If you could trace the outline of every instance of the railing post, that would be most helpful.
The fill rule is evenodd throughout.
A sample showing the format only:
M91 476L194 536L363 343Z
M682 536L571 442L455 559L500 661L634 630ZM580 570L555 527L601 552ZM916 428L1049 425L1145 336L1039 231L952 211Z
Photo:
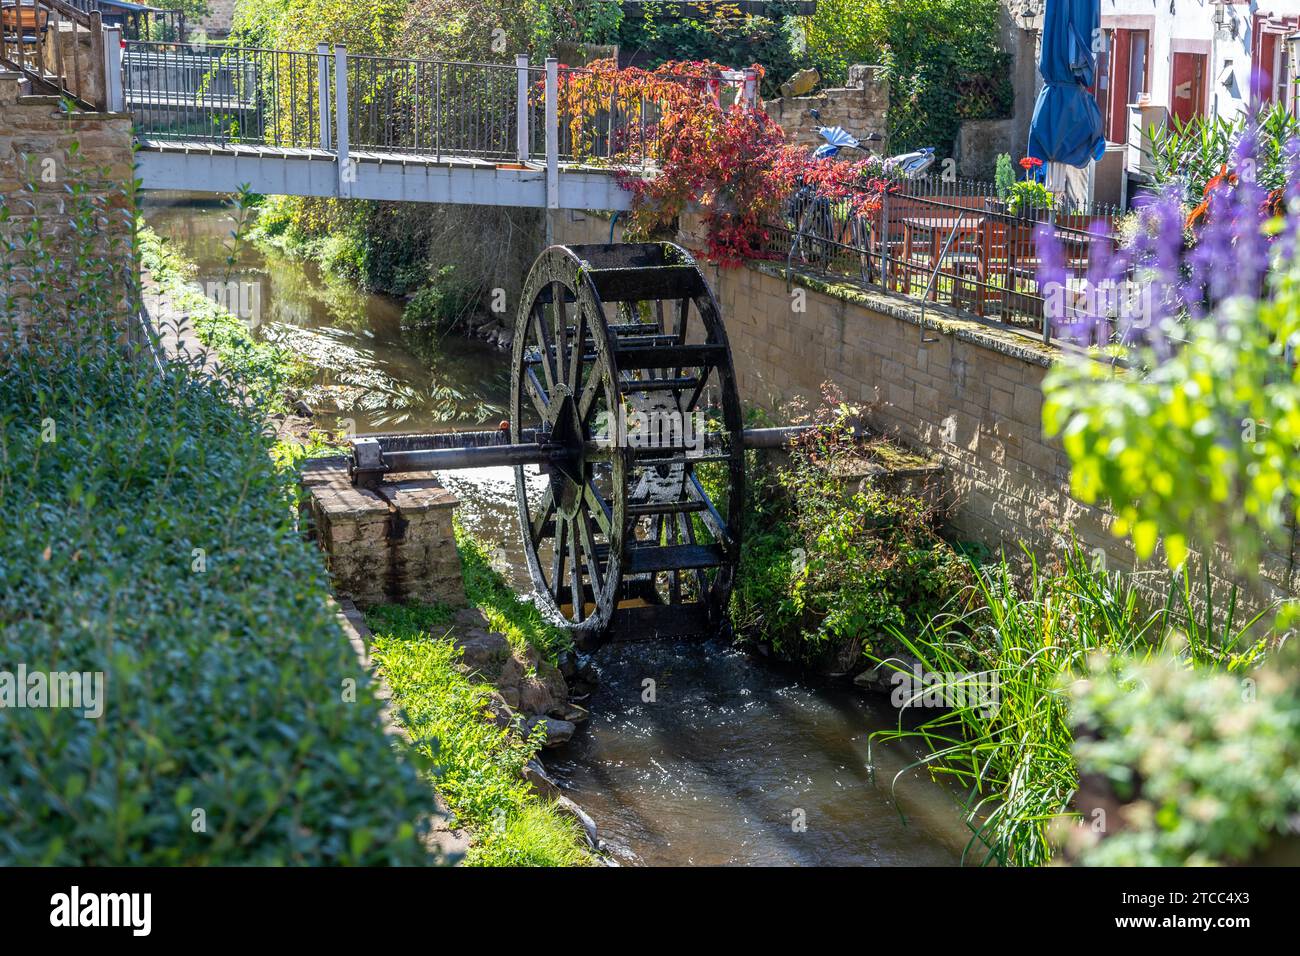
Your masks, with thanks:
M1045 345L1051 345L1051 319L1044 296L1042 340ZM1057 239L1055 226L1056 222L1055 211L1050 205L1047 209L1047 225L1048 241L1056 243ZM1067 252L1066 261L1066 267L1063 277L1065 287L1062 291L1061 301L1065 303L1065 310L1069 309L1069 284L1070 273ZM1040 294L1044 291L1040 285L1038 290Z
M120 28L111 27L103 30L104 107L107 112L116 113L125 112L123 51Z
M516 55L517 83L517 141L516 150L518 163L523 164L529 159L530 149L528 97L529 77L528 73L529 63L528 55Z
M318 65L318 88L319 110L319 145L322 150L329 151L331 147L330 125L331 121L331 112L329 47L325 42L317 45Z
M353 174L349 164L348 96L347 91L347 59L346 46L338 43L334 49L334 91L333 98L335 117L335 149L338 166L338 181L339 197L348 198L352 192L350 186Z
M545 88L546 182L547 209L559 209L559 172L558 168L559 146L558 107L558 59L548 57L545 62L546 71Z

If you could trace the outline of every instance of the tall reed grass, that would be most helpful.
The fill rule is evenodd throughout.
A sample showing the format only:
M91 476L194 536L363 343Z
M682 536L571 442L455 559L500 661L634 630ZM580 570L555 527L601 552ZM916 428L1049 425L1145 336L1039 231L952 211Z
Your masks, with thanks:
M1092 568L1085 553L1073 546L1057 566L1046 567L1026 551L1027 574L1006 560L976 569L975 583L917 634L892 633L918 659L924 672L941 675L939 686L920 689L905 701L898 726L873 737L922 745L924 756L901 772L921 766L959 788L972 835L963 858L968 862L1003 865L1040 865L1052 858L1049 830L1054 819L1072 815L1071 802L1078 785L1067 684L1086 674L1090 658L1095 654L1145 656L1173 650L1185 664L1235 670L1255 662L1265 650L1267 638L1259 635L1266 611L1238 625L1235 594L1220 617L1212 604L1197 606L1189 571L1172 578L1164 606L1148 611L1132 575ZM996 689L996 702L963 699L959 691L974 681ZM916 724L917 709L939 699L960 703ZM879 665L905 672L912 663L886 658Z

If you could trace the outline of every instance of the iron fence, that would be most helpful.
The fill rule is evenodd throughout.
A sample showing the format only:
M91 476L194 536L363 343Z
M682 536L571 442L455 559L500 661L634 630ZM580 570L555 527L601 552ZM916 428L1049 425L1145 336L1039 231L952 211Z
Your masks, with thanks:
M517 69L512 65L407 59L361 55L347 55L349 141L352 148L436 156L452 155L504 161L515 158L517 141Z
M779 222L771 223L764 252L772 258L785 260L789 269L833 275L925 304L947 305L972 318L1032 331L1050 342L1052 331L1045 296L1059 293L1064 311L1073 311L1087 292L1086 279L1115 247L1115 223L1122 211L1109 205L1069 206L1052 210L1011 208L993 184L932 177L900 182L881 196L873 211L857 215L850 200L837 200L804 190L791 197ZM1055 244L1065 271L1063 289L1046 290L1039 280L1045 232Z
M661 125L666 105L665 101L644 95L645 85L614 72L598 72L590 69L561 67L557 72L558 151L561 162L577 164L612 164L627 168L650 169L662 155ZM691 96L726 104L746 94L746 82L756 86L754 77L705 77L682 75L662 78ZM545 157L545 69L530 67L528 105L531 155L538 160Z
M127 108L135 115L137 134L151 139L212 141L291 148L312 148L320 146L320 59L318 54L247 47L186 45L149 41L127 41L123 54L123 92Z

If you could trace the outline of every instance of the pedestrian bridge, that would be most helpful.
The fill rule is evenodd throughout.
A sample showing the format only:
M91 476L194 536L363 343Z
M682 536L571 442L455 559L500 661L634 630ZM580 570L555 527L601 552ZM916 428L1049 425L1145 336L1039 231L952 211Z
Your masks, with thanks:
M623 181L654 174L654 136L662 105L631 92L615 75L564 67L551 58L538 67L519 55L513 65L408 59L352 54L343 45L306 52L209 45L127 41L106 69L121 79L109 89L135 117L138 173L144 188L232 192L245 184L257 193L382 200L520 206L560 209L628 209L631 197ZM713 80L685 76L673 82L674 95L742 98L755 102L758 80L753 71L728 72Z
M342 46L305 52L131 41L120 46L120 107L134 114L137 145L137 174L144 188L232 192L245 185L257 193L380 200L522 206L561 209L628 209L631 196L619 180L651 173L645 138L655 105L584 102L582 96L597 93L580 82L583 71L562 69L554 59L536 67L520 56L514 65L401 59L352 54Z

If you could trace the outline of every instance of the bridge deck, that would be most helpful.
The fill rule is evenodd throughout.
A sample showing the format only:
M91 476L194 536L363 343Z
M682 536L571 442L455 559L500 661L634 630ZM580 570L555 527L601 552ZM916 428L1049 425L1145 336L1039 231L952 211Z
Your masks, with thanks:
M322 149L194 140L138 138L137 173L145 189L233 192L245 184L258 193L401 201L547 207L546 167L538 162L519 163L476 156L356 149L349 150L349 169L340 171L337 153ZM630 194L618 182L619 171L644 175L644 170L559 164L558 203L554 208L624 210L630 208Z

